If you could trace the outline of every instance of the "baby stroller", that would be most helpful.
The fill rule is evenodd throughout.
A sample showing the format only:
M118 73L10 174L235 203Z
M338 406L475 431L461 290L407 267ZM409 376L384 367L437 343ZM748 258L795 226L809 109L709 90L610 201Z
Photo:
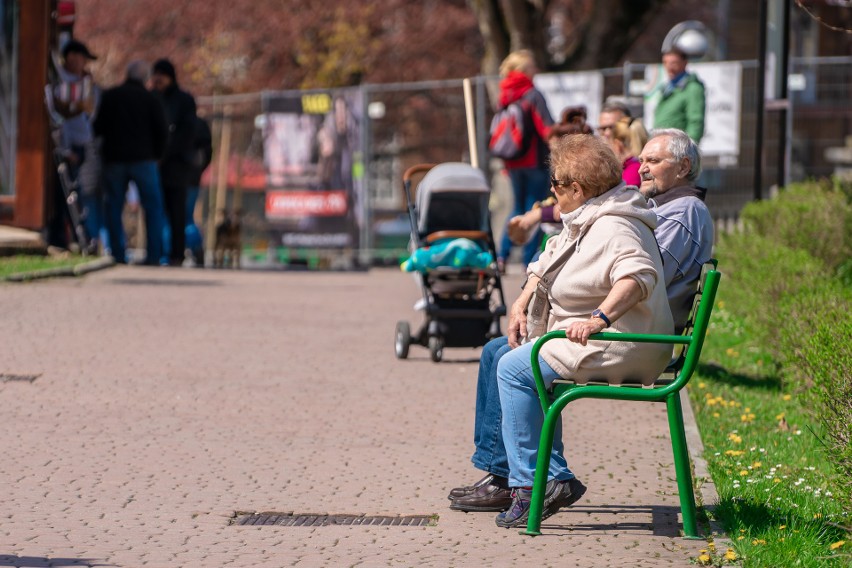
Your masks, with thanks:
M424 250L434 243L457 239L468 239L489 253L491 261L486 268L458 266L441 266L415 272L423 297L415 307L424 311L425 322L418 332L412 335L407 321L399 321L396 328L395 351L397 358L406 359L411 343L428 347L432 361L440 362L445 347L480 347L490 339L501 335L500 318L506 311L500 275L495 263L496 252L490 224L489 202L490 188L482 172L465 163L446 163L438 165L424 164L411 167L404 173L403 181L411 228L411 247L413 251ZM411 189L412 176L425 174L417 187L415 204Z

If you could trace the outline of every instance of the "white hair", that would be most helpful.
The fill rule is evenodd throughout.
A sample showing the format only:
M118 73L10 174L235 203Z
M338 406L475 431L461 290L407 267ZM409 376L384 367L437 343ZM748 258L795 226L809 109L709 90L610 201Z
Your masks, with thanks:
M652 131L649 140L662 136L668 137L668 151L673 155L673 159L678 162L685 158L689 160L690 164L690 169L685 178L691 182L695 182L698 178L701 172L701 154L698 146L683 130L671 128L664 129L656 129Z
M126 72L126 78L134 80L144 83L148 79L150 72L150 66L145 60L135 60L128 64Z

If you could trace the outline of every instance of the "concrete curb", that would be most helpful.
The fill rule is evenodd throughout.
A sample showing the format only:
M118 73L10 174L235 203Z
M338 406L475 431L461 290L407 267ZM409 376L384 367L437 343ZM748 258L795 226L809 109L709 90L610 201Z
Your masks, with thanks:
M91 272L108 268L116 264L112 257L102 257L95 260L71 266L52 268L12 274L5 278L5 281L14 282L26 282L39 279L58 277L77 276L82 276Z
M694 484L698 486L698 495L700 499L700 503L707 512L712 514L720 500L712 477L708 470L707 462L704 458L704 447L696 421L695 416L686 388L680 391L683 414L685 433L694 471ZM722 545L732 546L719 520L712 518L709 521L712 539L717 543L717 550Z

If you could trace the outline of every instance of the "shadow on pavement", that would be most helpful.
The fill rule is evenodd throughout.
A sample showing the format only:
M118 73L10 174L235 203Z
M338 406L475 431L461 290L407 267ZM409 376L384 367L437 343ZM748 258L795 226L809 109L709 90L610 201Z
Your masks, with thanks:
M72 558L59 558L37 557L10 555L0 554L0 567L33 568L46 568L72 566L90 567L103 566L115 566L111 564L103 564L94 559Z
M542 529L557 531L565 531L575 534L583 532L588 533L596 533L604 531L616 531L627 534L634 532L650 533L655 536L670 537L680 537L680 524L678 520L679 508L668 506L618 506L602 505L600 506L574 506L560 511L560 520L567 521L571 518L577 519L581 513L586 516L579 522L567 522L563 524L554 524L552 519L542 524ZM636 519L637 515L645 517L650 516L650 520L646 522ZM601 517L609 517L603 521ZM620 515L624 520L619 520Z

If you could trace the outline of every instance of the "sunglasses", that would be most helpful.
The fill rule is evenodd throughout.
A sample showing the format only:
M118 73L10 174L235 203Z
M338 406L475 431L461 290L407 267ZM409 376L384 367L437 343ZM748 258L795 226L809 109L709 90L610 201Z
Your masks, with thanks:
M556 178L551 176L550 181L552 187L566 187L570 186L573 182L573 180L568 179L570 180L565 181L556 179Z

